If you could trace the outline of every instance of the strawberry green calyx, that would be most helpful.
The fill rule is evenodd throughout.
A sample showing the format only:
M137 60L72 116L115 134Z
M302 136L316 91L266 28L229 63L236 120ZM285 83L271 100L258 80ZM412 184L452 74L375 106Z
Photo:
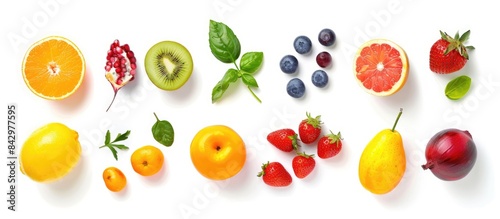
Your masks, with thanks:
M297 152L297 155L300 156L307 158L314 157L314 154L309 154L311 155L304 153L306 152Z
M265 174L265 172L264 172L267 167L268 166L270 162L268 161L267 163L263 163L261 169L262 167L262 171L259 172L257 176L260 177L264 176Z
M298 151L298 149L300 146L298 143L299 139L298 141L298 135L296 134L292 135L287 137L292 140L292 146L294 151Z
M470 35L470 29L460 36L458 31L453 38L450 36L445 32L440 31L441 37L442 39L447 41L449 44L444 53L444 55L446 55L450 52L454 50L457 50L461 56L468 60L469 59L468 50L476 49L472 46L466 46L465 47L464 42L468 40Z
M337 133L339 134L334 134L330 129L330 134L328 134L326 135L330 141L331 144L336 143L338 144L339 140L342 140L342 137L340 132Z
M309 112L306 112L307 119L307 123L311 125L315 128L319 128L322 123L321 118L321 116L319 115L315 117L314 116L313 118Z

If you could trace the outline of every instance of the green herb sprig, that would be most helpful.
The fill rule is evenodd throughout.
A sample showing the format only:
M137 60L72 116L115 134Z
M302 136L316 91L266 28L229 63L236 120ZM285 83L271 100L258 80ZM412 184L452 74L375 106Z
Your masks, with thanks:
M209 37L209 43L212 54L221 62L230 64L231 62L236 67L228 69L221 80L216 84L212 91L212 103L219 101L229 86L229 85L236 82L240 77L250 92L259 103L262 102L253 91L252 88L258 88L258 84L253 74L258 71L262 64L263 60L263 52L246 52L241 58L239 65L236 64L241 52L241 46L239 40L231 29L223 23L210 20Z
M130 149L128 147L122 144L116 144L117 142L126 140L130 134L130 130L127 131L123 134L119 133L115 139L111 142L111 135L109 129L106 134L105 139L104 145L103 145L98 148L101 148L108 147L111 151L116 161L117 160L118 160L117 152L116 148L122 150Z

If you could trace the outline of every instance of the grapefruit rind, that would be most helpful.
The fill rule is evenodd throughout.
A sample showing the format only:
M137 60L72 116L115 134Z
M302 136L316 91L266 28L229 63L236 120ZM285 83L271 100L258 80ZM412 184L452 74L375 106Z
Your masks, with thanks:
M385 39L372 39L362 44L359 48L355 55L353 67L355 78L359 85L361 87L367 92L373 95L378 96L389 96L394 94L401 90L405 84L407 80L409 72L409 63L407 55L405 51L397 44L389 40ZM364 48L368 47L373 44L387 44L398 51L400 55L400 58L402 63L401 76L399 80L395 82L390 90L377 92L364 86L363 82L358 79L357 74L358 76L357 67L357 60L360 56L361 52Z
M60 36L48 36L36 42L30 46L25 55L23 59L22 66L22 73L23 79L26 84L32 93L42 98L49 100L61 100L66 98L72 95L81 85L83 81L85 74L86 69L85 60L83 55L79 48L70 40L64 37ZM71 91L63 95L59 96L48 96L41 93L31 86L31 84L26 75L26 63L30 54L33 49L42 44L50 40L63 41L75 49L81 59L82 67L82 71L79 79L77 83Z

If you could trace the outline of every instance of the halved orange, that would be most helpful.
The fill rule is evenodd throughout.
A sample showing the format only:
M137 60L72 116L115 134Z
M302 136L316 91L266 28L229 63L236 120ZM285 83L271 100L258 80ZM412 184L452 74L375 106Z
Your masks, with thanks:
M79 48L72 42L64 37L56 36L50 36L40 40L32 45L26 52L22 65L22 70L23 78L29 89L35 94L45 99L56 100L64 99L74 93L80 86L83 80L85 72L85 60Z
M354 69L355 77L361 87L369 93L378 96L388 96L393 94L400 90L406 83L409 71L409 65L408 58L404 50L398 44L386 39L373 39L366 42L360 46L355 56Z

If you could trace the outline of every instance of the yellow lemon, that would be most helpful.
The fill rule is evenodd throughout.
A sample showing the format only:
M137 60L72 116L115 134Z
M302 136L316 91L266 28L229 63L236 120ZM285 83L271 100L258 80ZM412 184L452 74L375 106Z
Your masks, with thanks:
M406 157L402 138L399 132L394 129L401 115L402 111L401 110L392 129L386 129L379 132L366 146L362 153L359 164L359 179L364 188L375 194L385 194L393 190L400 182L404 174L406 167Z
M49 123L33 132L24 143L19 154L21 172L33 180L39 182L49 182L54 181L63 177L69 173L73 169L80 159L81 151L81 147L78 138L79 136L77 132L60 123Z

